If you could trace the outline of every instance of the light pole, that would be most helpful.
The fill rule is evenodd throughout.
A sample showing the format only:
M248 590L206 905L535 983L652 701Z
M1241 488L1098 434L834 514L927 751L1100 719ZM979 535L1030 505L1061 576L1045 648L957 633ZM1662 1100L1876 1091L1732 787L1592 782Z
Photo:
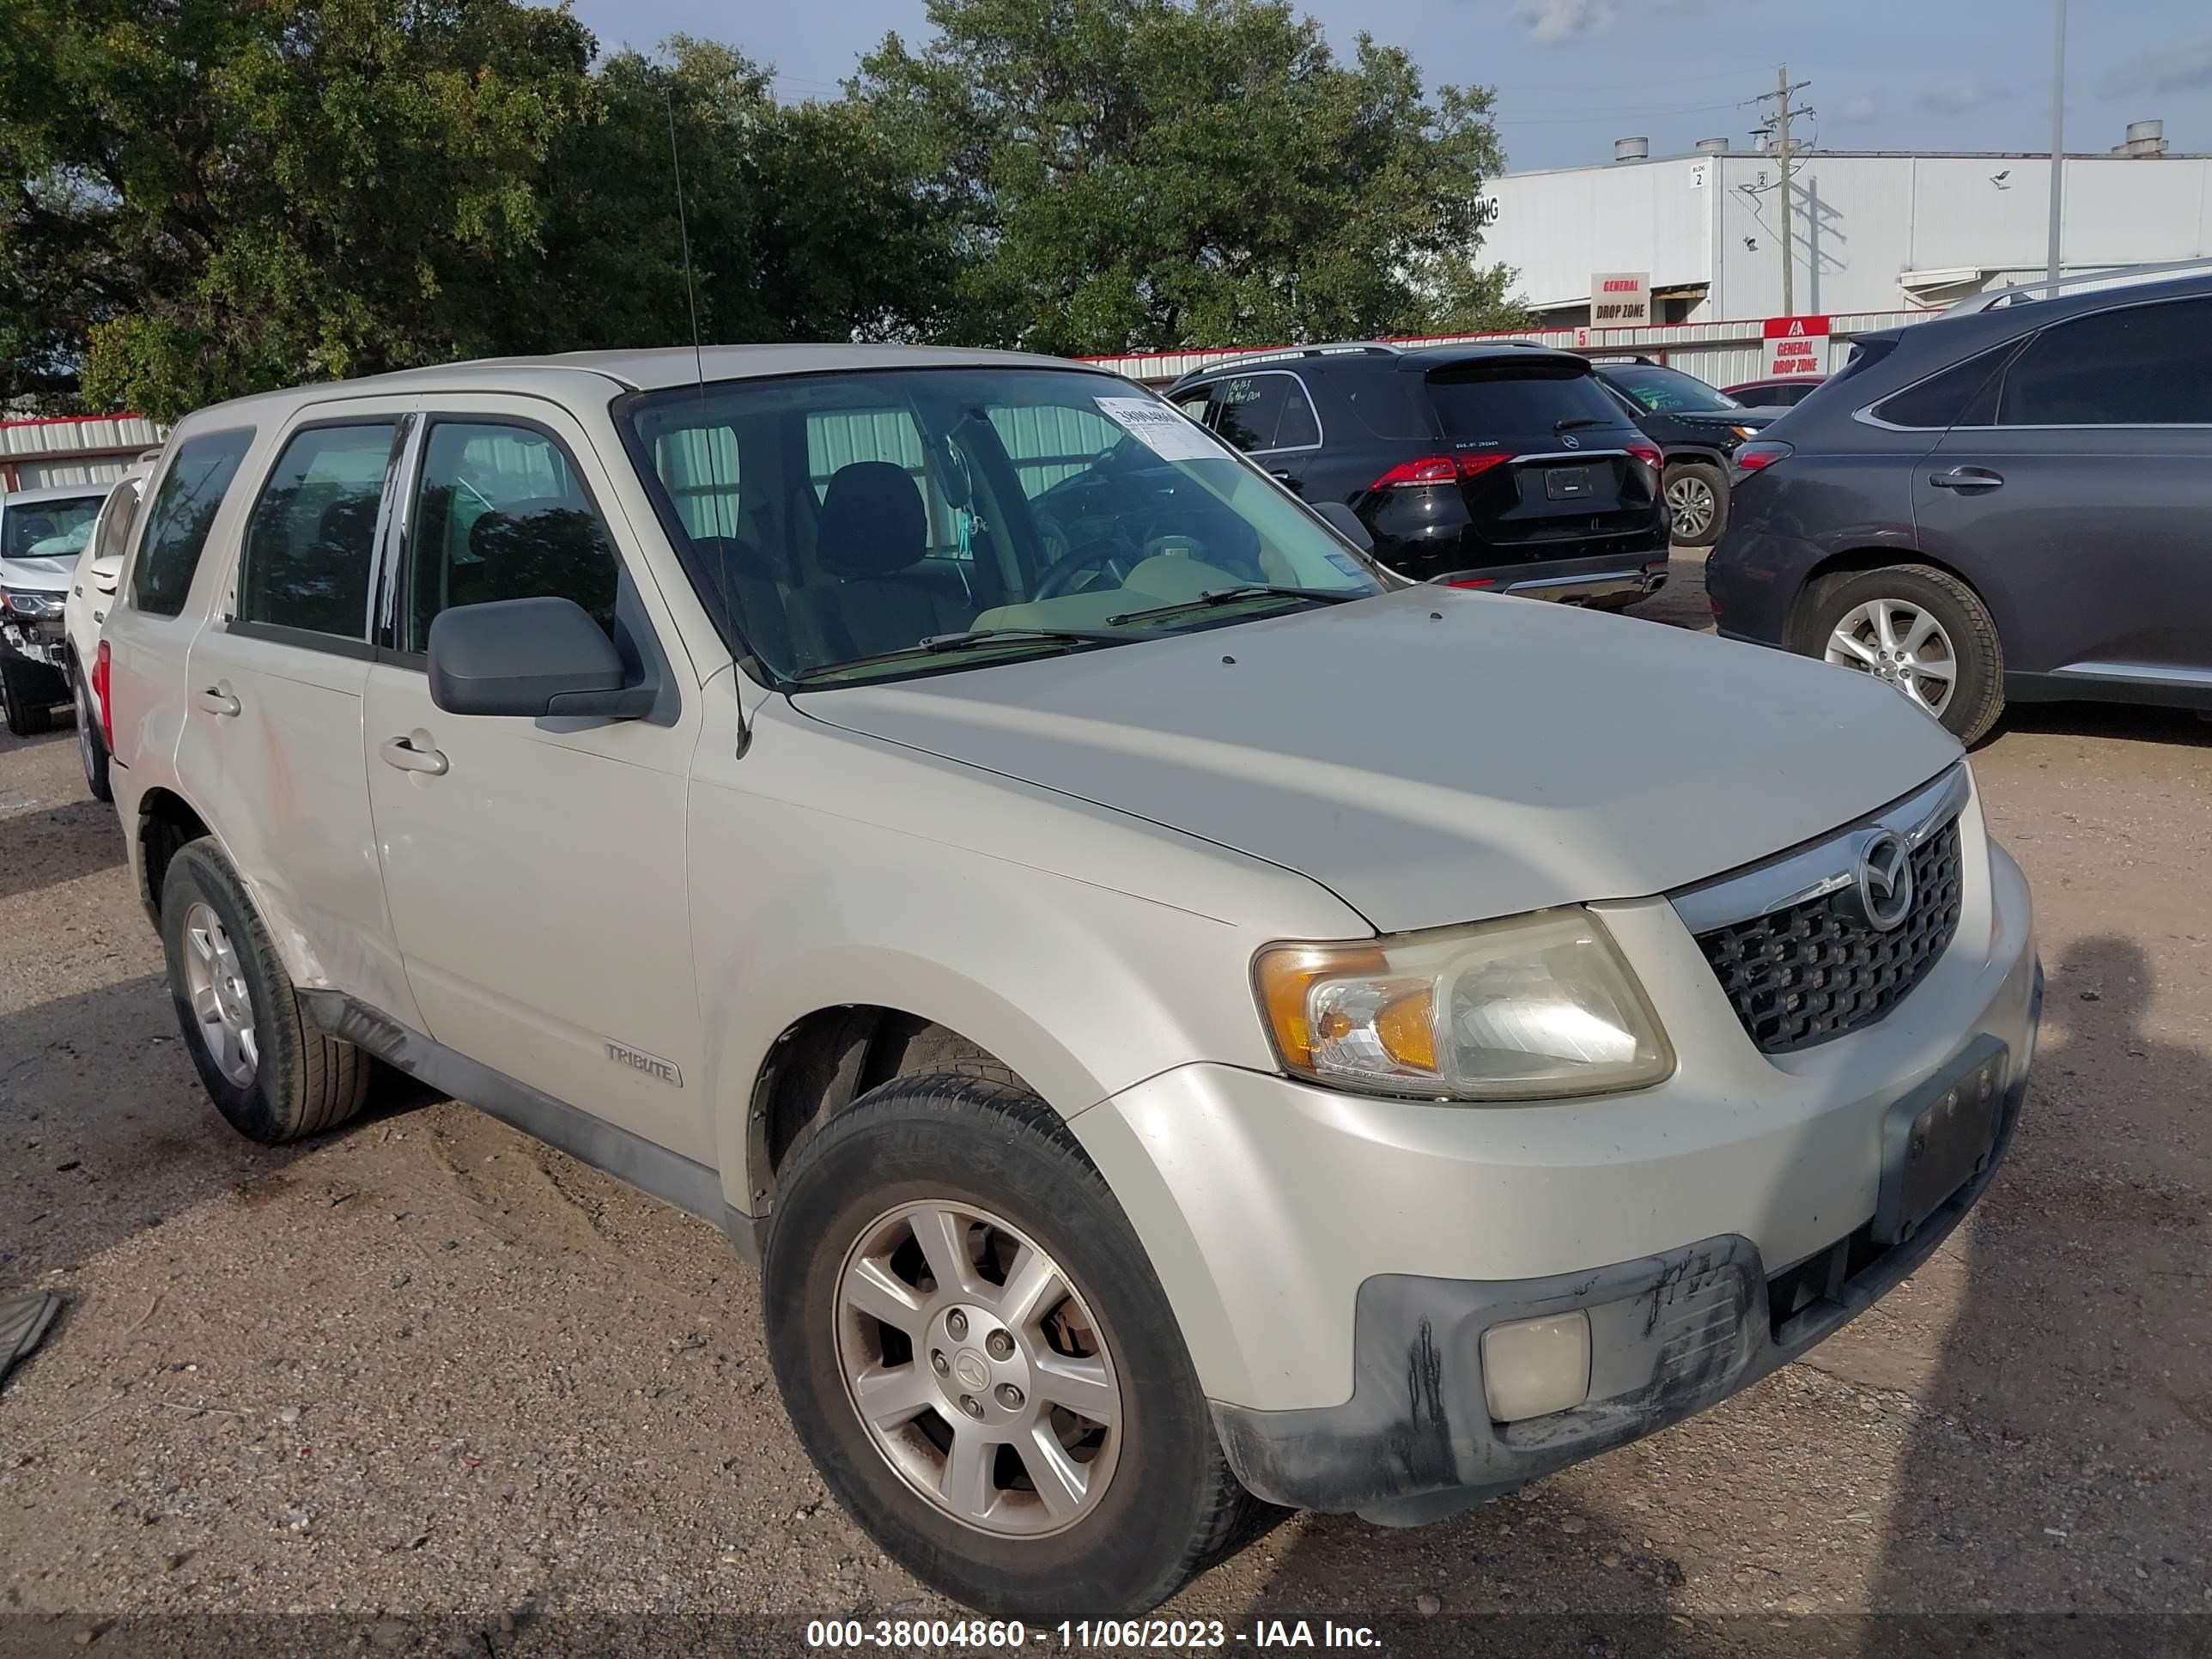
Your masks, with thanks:
M2068 0L2055 0L2056 18L2051 111L2052 131L2050 178L2047 281L2055 287L2061 276L2064 106L2064 81Z

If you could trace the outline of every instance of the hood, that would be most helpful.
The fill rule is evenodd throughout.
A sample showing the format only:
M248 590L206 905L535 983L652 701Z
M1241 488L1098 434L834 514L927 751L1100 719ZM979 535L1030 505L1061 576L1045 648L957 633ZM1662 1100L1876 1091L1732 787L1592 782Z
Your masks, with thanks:
M892 684L799 694L793 701L805 714L1143 817L1301 872L1328 887L1385 933L1668 890L1767 857L1888 803L1957 759L1960 747L1938 725L1877 681L1782 653L1564 605L1420 586L1389 596L1176 637Z
M66 591L76 562L76 555L63 558L35 557L0 561L0 586L33 591Z

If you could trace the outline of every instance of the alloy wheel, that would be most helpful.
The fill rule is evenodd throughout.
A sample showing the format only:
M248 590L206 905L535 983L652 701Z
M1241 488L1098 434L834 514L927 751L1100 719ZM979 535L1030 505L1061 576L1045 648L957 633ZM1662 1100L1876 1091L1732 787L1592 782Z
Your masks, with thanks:
M839 1273L836 1348L848 1395L872 1442L900 1478L921 1497L964 1525L994 1535L1036 1537L1066 1530L1095 1510L1112 1481L1121 1447L1123 1407L1120 1382L1097 1323L1056 1261L1011 1223L973 1205L946 1200L908 1203L878 1218L863 1231Z
M1859 669L1892 685L1931 714L1941 716L1954 695L1959 666L1952 641L1933 612L1915 603L1878 598L1853 607L1838 621L1825 647L1826 661Z
M258 1045L251 997L234 945L218 915L206 903L195 902L188 909L184 922L185 972L190 1006L213 1064L227 1080L241 1089L251 1085L258 1069Z
M1694 546L1709 532L1716 517L1717 501L1710 481L1694 474L1684 474L1667 483L1664 491L1674 541Z

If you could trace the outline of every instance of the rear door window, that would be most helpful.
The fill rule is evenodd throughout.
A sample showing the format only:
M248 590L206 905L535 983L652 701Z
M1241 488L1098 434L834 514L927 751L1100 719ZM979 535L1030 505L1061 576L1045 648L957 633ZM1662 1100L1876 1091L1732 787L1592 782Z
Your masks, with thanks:
M131 580L131 601L135 609L150 614L173 617L180 613L216 514L255 435L250 428L204 434L180 443L155 492Z
M1997 424L2008 426L2097 426L2212 424L2212 299L2121 307L2048 326L2034 338L2008 370L1998 401Z
M1438 371L1428 376L1430 397L1445 438L1455 441L1478 441L1504 434L1548 434L1578 425L1626 425L1626 416L1606 395L1589 371L1577 367L1563 373L1522 364L1504 371L1486 368Z
M350 641L367 641L368 592L379 507L397 428L388 422L308 428L291 437L255 505L247 529L238 604L238 620Z
M1212 425L1223 438L1247 453L1313 446L1320 441L1319 423L1305 386L1297 376L1284 370L1237 376L1215 383Z

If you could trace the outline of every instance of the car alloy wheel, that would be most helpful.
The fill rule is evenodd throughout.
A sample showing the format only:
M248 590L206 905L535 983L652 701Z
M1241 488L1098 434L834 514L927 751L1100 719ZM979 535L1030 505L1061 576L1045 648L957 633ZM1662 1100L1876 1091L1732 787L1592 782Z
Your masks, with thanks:
M1940 717L1950 702L1956 686L1959 665L1954 644L1932 611L1906 601L1876 598L1853 607L1837 621L1824 649L1826 662L1857 668L1893 686L1931 714Z
M963 1524L990 1534L1032 1538L1066 1530L1096 1508L1115 1474L1123 1411L1120 1383L1096 1322L1055 1261L1010 1223L970 1204L926 1201L902 1205L868 1224L848 1255L839 1277L836 1348L848 1395L874 1446L908 1487Z
M1717 505L1716 495L1709 481L1695 474L1683 474L1668 482L1664 488L1672 538L1677 543L1692 546L1700 544L1713 526Z
M184 966L191 1008L208 1052L220 1074L240 1089L252 1085L258 1065L258 1050L250 994L242 968L227 930L211 906L196 902L186 913L184 929L186 949Z

